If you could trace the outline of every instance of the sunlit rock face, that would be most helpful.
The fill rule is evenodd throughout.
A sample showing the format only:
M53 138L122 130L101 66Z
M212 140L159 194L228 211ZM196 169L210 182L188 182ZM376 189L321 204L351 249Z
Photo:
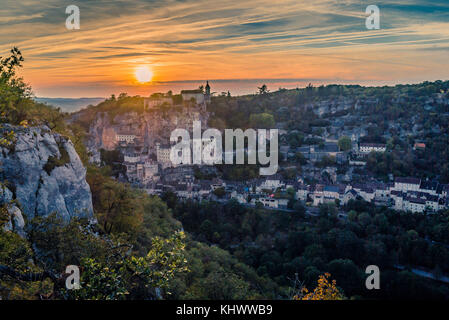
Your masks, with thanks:
M156 142L165 143L169 142L171 132L178 128L183 128L192 131L192 126L194 121L201 121L203 130L207 128L209 113L196 110L183 109L176 111L159 111L155 110L141 114L134 112L130 112L118 115L112 116L104 112L97 113L95 117L90 124L89 133L88 146L90 149L97 150L101 148L108 150L112 150L116 148L118 143L116 136L119 134L132 134L141 139L144 147L155 148Z
M83 217L93 220L92 198L90 188L86 180L86 169L83 165L70 140L58 134L52 132L46 127L21 128L4 125L1 130L14 130L16 134L16 140L13 147L0 147L0 180L4 185L0 194L0 205L6 205L12 201L16 201L17 210L10 205L11 215L15 225L23 228L23 224L19 210L27 221L37 216L47 216L55 212L67 222L76 217Z

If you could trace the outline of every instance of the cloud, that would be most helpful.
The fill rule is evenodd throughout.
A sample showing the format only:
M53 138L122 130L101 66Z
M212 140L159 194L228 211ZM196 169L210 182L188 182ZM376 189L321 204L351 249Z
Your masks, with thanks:
M378 1L381 12L381 30L365 30L364 0L346 0L342 1L318 0L311 2L292 0L277 1L265 0L222 0L219 4L204 0L108 1L77 1L81 12L81 30L65 30L65 7L73 2L64 0L22 1L3 0L0 12L0 52L7 52L12 45L19 46L26 58L24 74L35 88L99 81L113 85L130 85L134 68L141 64L149 64L154 69L156 80L165 81L192 79L267 78L271 77L360 79L387 80L426 77L430 78L441 77L449 62L445 61L446 48L449 40L449 4L443 0L424 0ZM46 71L42 78L42 70Z

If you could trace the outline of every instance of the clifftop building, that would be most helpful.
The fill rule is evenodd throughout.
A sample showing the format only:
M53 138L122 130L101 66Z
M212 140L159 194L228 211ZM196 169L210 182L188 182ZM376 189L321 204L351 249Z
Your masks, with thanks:
M195 105L201 106L205 111L206 104L211 102L210 86L207 80L204 92L202 89L186 90L181 91L182 102L185 104L193 103ZM171 106L178 105L180 101L176 102L177 100L173 97L160 93L158 94L154 94L150 97L144 98L144 106L145 110L149 110L166 105L164 106Z
M198 89L194 89L196 90L182 90L181 92L182 98L184 102L194 102L197 104L201 104L205 103L205 96L202 90Z

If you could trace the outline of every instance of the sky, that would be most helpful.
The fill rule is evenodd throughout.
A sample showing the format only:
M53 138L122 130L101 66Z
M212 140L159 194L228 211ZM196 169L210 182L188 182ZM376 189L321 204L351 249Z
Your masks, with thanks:
M20 74L32 87L36 97L105 97L122 92L146 96L151 93L194 88L209 79L213 92L229 91L233 94L253 93L264 82L270 89L302 87L310 82L314 84L345 83L368 85L396 84L449 79L449 0L342 0L338 1L322 0L307 1L297 0L156 0L152 1L136 0L80 0L0 0L0 56L6 56L12 46L18 46L26 60ZM380 30L368 30L365 25L367 6L373 4L380 8ZM66 29L66 8L71 4L80 8L80 30ZM140 83L135 78L135 69L147 65L153 74L152 82Z

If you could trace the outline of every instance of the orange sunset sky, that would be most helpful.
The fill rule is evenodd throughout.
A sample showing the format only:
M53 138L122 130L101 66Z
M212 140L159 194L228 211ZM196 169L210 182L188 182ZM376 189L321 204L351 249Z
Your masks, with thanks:
M448 80L449 60L449 2L445 0L362 1L352 0L333 1L325 0L305 1L231 0L215 1L211 0L155 1L132 0L128 1L0 0L0 55L5 57L12 46L17 46L23 53L25 61L21 74L32 87L36 96L55 97L102 97L120 93L147 95L152 92L189 88L206 79L223 91L227 87L234 93L245 93L240 83L218 80L249 79L261 83L267 80L293 87L307 83L357 83L368 85L420 82L426 80ZM365 26L365 8L372 3L378 5L381 11L381 30L367 30ZM80 8L81 29L67 31L65 7L73 4ZM145 83L137 82L135 69L146 65L153 74L152 81Z

